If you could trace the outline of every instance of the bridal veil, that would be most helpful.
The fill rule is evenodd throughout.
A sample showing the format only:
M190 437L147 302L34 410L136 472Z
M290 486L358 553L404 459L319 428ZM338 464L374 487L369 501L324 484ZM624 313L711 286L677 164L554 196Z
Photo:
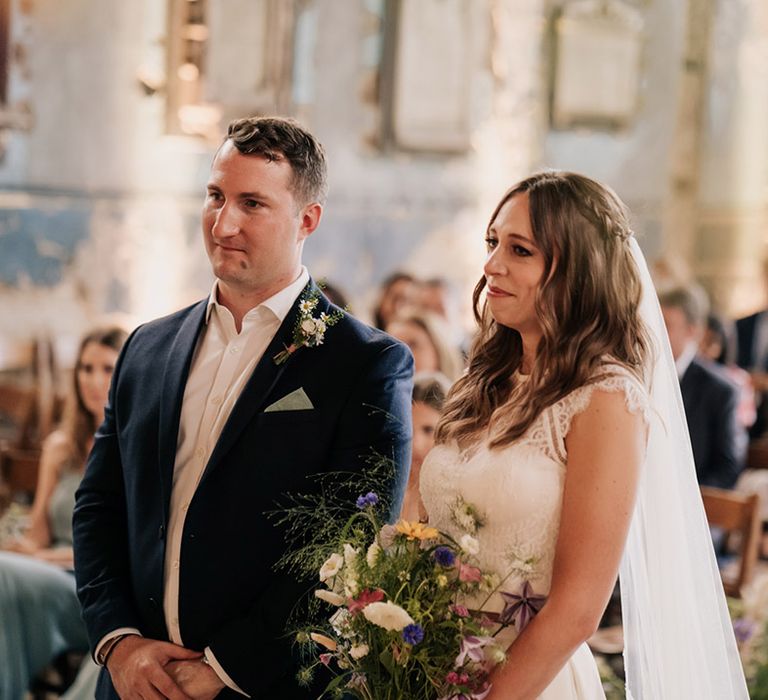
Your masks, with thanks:
M650 402L648 448L640 479L637 501L620 570L628 700L748 700L747 690L699 490L677 376L653 282L638 243L631 237L629 243L644 287L640 313L652 340L653 350L645 376Z

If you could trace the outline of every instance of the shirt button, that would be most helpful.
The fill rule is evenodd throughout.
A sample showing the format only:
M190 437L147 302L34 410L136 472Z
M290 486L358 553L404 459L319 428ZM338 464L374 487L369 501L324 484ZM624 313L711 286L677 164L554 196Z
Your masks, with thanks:
M221 396L217 396L212 399L212 404L217 406L221 404L222 402L222 398Z
M182 510L185 511L188 509L189 505L189 503L185 503L182 507Z
M197 457L202 458L204 455L204 450L202 447L198 447L195 453Z
M239 352L239 347L235 346L234 346L230 348L230 353L235 354Z
M179 567L179 561L177 560L176 559L173 563L173 567L174 569L178 569Z

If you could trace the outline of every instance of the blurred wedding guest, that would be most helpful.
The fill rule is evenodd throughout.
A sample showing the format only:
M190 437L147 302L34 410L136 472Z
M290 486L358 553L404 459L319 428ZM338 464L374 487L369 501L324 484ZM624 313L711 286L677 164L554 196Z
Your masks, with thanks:
M342 309L346 309L349 313L353 313L352 307L349 304L347 295L337 285L333 284L326 279L322 279L318 283L324 295L335 305Z
M449 282L443 278L435 277L423 281L420 286L419 295L419 306L424 309L444 318L449 322L454 315L454 308L456 304L455 295L454 291Z
M756 420L751 429L750 434L752 438L757 438L762 436L768 428L768 307L736 321L737 339L738 345L737 364L750 373L753 386L757 394L758 409ZM768 258L764 263L765 280L768 286Z
M73 575L72 520L76 490L82 478L86 458L93 442L93 435L103 419L111 376L126 334L122 329L111 327L98 329L87 334L80 343L72 385L61 425L44 440L40 462L38 482L26 532L18 538L4 543L0 556L0 698L11 700L23 698L32 679L59 654L68 650L87 651L88 641L75 590L75 580Z
M381 284L377 303L373 313L374 325L378 328L384 330L387 324L404 309L415 304L418 300L419 284L415 278L407 273L397 271L388 276Z
M421 467L424 458L434 445L435 432L445 400L451 385L450 379L438 372L422 372L414 375L412 401L413 440L412 445L412 457L409 477L400 517L409 521L426 520L426 513L419 494L419 479Z
M756 396L748 372L733 363L733 336L729 334L725 324L721 318L715 314L709 313L706 326L699 350L701 355L715 364L717 368L721 369L724 375L738 387L740 399L737 412L739 420L743 427L748 429L754 424L756 417Z
M659 298L678 375L699 484L727 489L733 488L744 465L747 443L746 431L738 419L739 390L706 360L697 357L698 347L704 333L708 304L705 293L699 287L689 286L671 289L661 294Z
M458 349L454 343L443 319L429 312L416 309L409 309L386 324L384 330L391 335L408 345L414 357L415 372L440 372L453 382L461 373L461 361Z

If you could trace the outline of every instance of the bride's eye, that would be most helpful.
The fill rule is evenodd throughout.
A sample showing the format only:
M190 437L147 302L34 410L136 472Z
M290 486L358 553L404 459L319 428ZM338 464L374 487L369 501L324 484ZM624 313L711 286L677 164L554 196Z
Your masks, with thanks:
M498 243L498 239L491 237L486 237L485 239L487 249L491 249L495 248Z
M532 255L531 251L520 245L514 245L512 249L515 254L522 257L528 257Z

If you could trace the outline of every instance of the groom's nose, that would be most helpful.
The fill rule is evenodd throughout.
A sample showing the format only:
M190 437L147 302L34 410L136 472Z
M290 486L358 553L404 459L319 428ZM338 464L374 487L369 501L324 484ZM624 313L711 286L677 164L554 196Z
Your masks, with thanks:
M240 232L240 223L238 213L235 207L226 203L218 210L212 229L212 235L216 238L227 238L236 235Z

